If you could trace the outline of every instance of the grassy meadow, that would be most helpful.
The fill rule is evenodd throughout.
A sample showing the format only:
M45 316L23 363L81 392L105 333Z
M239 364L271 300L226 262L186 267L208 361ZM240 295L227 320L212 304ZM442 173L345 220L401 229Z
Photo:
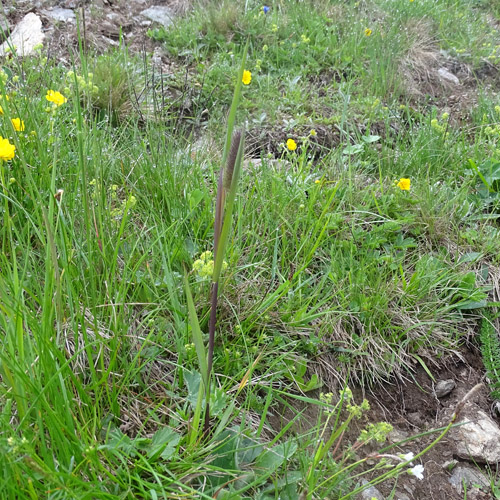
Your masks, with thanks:
M369 388L395 377L410 378L417 364L430 372L442 360L457 353L466 340L475 343L483 314L494 321L499 279L500 131L500 10L496 0L401 0L241 2L197 3L168 29L152 28L149 34L163 49L168 68L144 54L130 54L125 46L102 55L76 53L72 67L65 67L41 48L36 57L3 59L0 83L0 497L7 499L342 499L356 497L364 477L375 483L420 470L401 455L368 463L363 447L374 442L382 450L390 424L369 422L356 440L343 438L352 422L368 410L367 402L354 398L347 384ZM210 390L206 393L214 245L218 176L226 155L229 110L236 111L234 127L245 130L245 147L221 269ZM295 402L315 408L318 417L304 432L296 432L300 411L290 420L278 418L284 410L293 412ZM208 431L202 422L208 401L210 410ZM500 369L500 358L486 366ZM420 453L409 444L402 451ZM461 81L453 83L444 68Z

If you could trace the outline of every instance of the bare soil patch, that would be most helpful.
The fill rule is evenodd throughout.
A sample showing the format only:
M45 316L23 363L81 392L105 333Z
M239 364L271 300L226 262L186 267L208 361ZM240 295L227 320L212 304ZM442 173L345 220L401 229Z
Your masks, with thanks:
M384 421L395 427L388 440L389 445L402 442L387 453L395 454L412 452L416 454L424 449L436 439L440 432L433 432L415 439L411 438L446 426L457 405L468 392L479 383L484 384L472 399L475 404L499 423L498 415L492 412L493 405L484 376L484 369L479 350L472 344L463 346L458 356L450 356L431 371L435 381L431 379L422 366L416 365L413 373L405 380L400 379L379 385L371 390L361 387L353 387L354 400L359 404L364 397L370 402L370 410L358 421L353 421L348 433L344 438L345 443L354 443L366 424ZM396 490L395 499L425 500L464 500L464 493L448 482L454 469L463 466L469 467L481 472L488 478L495 475L496 471L483 464L478 464L456 456L450 432L418 461L424 466L424 481L405 473L396 482L392 481L376 486L384 498L389 498L394 486ZM288 408L274 414L271 419L272 426L278 430L302 411L301 416L294 428L298 435L307 431L318 421L318 408L295 401L289 401L294 410ZM485 500L494 498L487 488L480 489L470 485L467 489L467 499ZM449 395L439 398L435 394L436 383L442 380L453 380L456 386ZM361 458L377 451L388 444L369 445L358 452ZM324 387L321 391L338 393L339 387L331 388ZM319 391L308 393L308 397L319 397Z

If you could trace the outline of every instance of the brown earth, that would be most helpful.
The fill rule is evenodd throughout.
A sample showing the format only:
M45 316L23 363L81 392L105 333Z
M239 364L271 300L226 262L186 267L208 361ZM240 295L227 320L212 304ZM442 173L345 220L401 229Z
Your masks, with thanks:
M500 424L500 420L494 408L485 379L481 355L476 346L469 344L463 346L458 356L451 356L440 364L439 368L433 367L431 371L434 382L421 365L416 365L414 372L407 381L397 380L383 384L372 390L359 387L353 388L354 401L359 404L364 397L370 402L370 409L359 421L353 420L348 433L343 438L343 446L355 442L360 432L368 423L389 422L394 428L386 443L370 445L359 450L357 454L358 459L374 454L387 445L396 445L384 453L396 454L417 453L423 450L439 436L440 432L430 432L447 426L458 404L470 390L478 384L483 384L470 400ZM496 469L462 459L455 455L450 431L445 437L416 462L424 465L424 481L408 474L402 474L397 481L391 480L376 486L384 498L419 500L427 499L438 500L489 500L494 498L489 488L478 489L469 484L466 497L448 482L454 468L464 465L483 473L487 478L496 477ZM295 410L285 409L282 415L275 414L271 419L271 425L278 429L302 412L300 419L293 429L299 435L307 431L318 421L318 407L294 402L289 403ZM452 379L456 385L449 395L438 398L434 390L436 381ZM306 394L312 398L319 397L319 391ZM370 460L371 465L375 465L375 460ZM390 496L394 488L395 497Z

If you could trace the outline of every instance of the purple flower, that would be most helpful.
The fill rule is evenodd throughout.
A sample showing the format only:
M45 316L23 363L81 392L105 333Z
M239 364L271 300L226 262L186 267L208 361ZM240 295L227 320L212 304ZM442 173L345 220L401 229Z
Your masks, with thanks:
M267 14L270 10L270 7L265 5L262 7L262 11L265 13L263 14Z

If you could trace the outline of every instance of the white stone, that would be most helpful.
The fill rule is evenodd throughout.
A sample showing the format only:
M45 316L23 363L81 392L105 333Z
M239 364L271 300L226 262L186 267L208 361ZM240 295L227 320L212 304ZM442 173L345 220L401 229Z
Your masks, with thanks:
M453 74L446 69L446 68L443 67L438 70L438 74L441 79L442 80L448 83L451 83L455 85L460 85L460 82L458 78Z
M76 23L76 17L75 12L71 9L63 8L59 7L55 7L55 8L41 11L43 14L51 20L55 22L65 22Z
M12 53L13 48L16 48L14 53L20 56L25 56L33 53L35 47L43 43L45 36L42 30L42 23L40 17L33 13L28 13L16 26L9 37L4 43L0 45L0 56L10 53Z
M468 404L464 412L465 416L460 419L459 425L451 431L451 437L455 445L455 453L461 458L478 462L497 465L500 460L500 429L494 421L476 405Z
M172 9L166 6L153 5L149 8L141 12L141 15L149 19L154 22L161 24L165 27L169 26L173 22L174 18L174 13Z

